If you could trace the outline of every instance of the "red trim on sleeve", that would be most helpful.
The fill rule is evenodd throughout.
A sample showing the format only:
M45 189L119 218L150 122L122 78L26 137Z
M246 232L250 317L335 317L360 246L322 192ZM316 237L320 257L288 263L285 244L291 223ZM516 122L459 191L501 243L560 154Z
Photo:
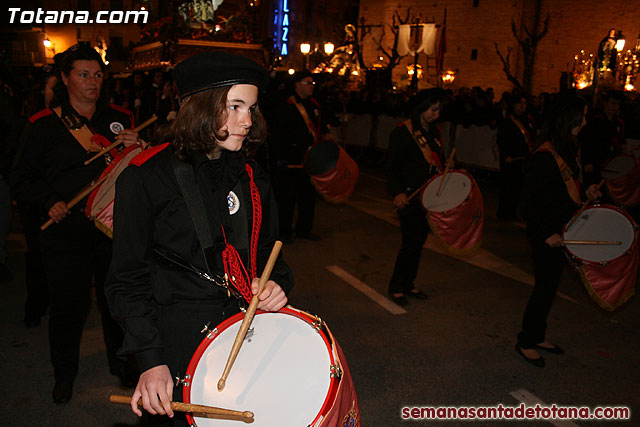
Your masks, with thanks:
M28 120L33 124L36 121L53 113L52 109L46 108L31 116Z
M155 146L151 147L143 151L132 159L129 163L131 165L141 166L143 164L155 155L162 151L169 146L169 142Z

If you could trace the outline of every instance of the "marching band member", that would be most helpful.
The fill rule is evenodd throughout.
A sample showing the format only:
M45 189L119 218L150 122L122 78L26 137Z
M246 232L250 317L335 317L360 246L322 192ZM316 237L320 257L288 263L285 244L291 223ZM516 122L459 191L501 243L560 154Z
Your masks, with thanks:
M442 102L442 95L440 89L429 89L418 92L412 117L394 129L389 136L388 188L394 199L394 204L397 208L402 230L402 241L388 289L392 301L400 305L408 304L407 296L424 300L428 296L413 284L417 274L421 252L429 231L429 226L418 196L408 200L410 195L443 169L444 156L440 131L435 123L439 116Z
M174 386L174 377L185 374L190 359L203 338L200 331L207 322L216 325L239 311L237 301L228 295L236 292L246 301L258 290L258 274L262 272L278 233L277 209L268 178L258 165L247 157L263 140L267 129L258 106L258 91L267 87L268 77L267 71L249 58L218 52L208 52L193 56L177 65L174 74L182 104L172 125L171 143L156 146L141 154L118 178L115 197L113 259L107 280L106 291L112 313L125 330L125 337L121 354L134 356L142 372L131 400L132 411L141 416L137 403L141 397L145 411L155 415L148 420L154 425L188 425L183 414L174 414L170 407L170 400L181 400L182 390ZM285 305L294 279L281 257L276 264L259 302L258 309L276 311ZM196 271L208 273L214 282L203 279Z
M564 263L562 228L571 218L581 203L580 192L578 157L578 141L577 136L586 123L587 108L584 100L572 94L560 94L554 101L541 131L540 140L544 142L534 153L526 169L521 205L521 212L527 227L527 235L532 247L535 283L524 313L521 331L518 336L516 351L528 362L537 367L544 367L545 363L538 350L559 354L564 353L560 347L546 341L545 336L547 326L546 321L559 284ZM586 195L594 199L602 196L597 185L593 184L586 190Z
M55 384L52 395L55 403L63 403L71 400L74 380L78 370L80 341L83 327L90 305L90 293L92 282L95 286L97 303L101 314L110 372L127 382L127 365L114 355L122 343L122 331L109 314L103 289L104 280L111 256L111 241L86 217L81 203L70 209L66 204L105 169L105 161L98 161L83 165L93 154L116 140L123 140L126 145L136 144L138 134L132 130L133 120L130 112L119 107L103 103L101 97L105 66L99 54L93 48L76 45L55 57L60 75L55 98L61 103L56 107L44 109L30 118L30 122L22 135L11 178L12 191L16 199L39 205L43 217L53 219L56 223L41 233L41 244L50 295L49 339Z

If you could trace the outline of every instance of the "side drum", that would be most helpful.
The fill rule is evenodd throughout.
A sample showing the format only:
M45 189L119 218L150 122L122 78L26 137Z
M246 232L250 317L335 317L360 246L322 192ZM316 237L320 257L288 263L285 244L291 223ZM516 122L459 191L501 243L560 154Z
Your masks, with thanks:
M302 311L287 307L277 312L257 312L223 390L218 392L216 385L220 377L243 318L243 313L236 314L219 325L203 340L190 361L183 391L184 402L209 405L244 411L252 411L255 416L252 426L261 427L337 426L346 417L352 416L356 423L347 425L360 426L357 399L349 371L341 351L327 327L320 319ZM190 423L199 427L238 426L238 421L217 419L198 414L191 414L186 417Z
M447 248L451 252L455 254L464 254L470 252L479 247L482 241L484 226L484 212L482 195L473 177L465 171L455 170L449 172L444 178L441 189L440 184L443 178L443 174L436 175L428 182L421 195L422 205L427 212L430 227L434 234Z
M623 304L633 295L638 274L639 255L638 244L638 226L630 216L623 210L611 205L595 205L584 210L569 229L565 228L563 232L564 240L613 242L618 244L566 244L565 248L572 259L575 267L579 272L584 284L592 298L602 307L608 310L613 310Z

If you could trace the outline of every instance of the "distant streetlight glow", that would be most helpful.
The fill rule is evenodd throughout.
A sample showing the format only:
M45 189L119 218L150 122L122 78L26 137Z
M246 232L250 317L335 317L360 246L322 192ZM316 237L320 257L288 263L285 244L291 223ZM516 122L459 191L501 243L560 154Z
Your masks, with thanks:
M327 55L331 55L334 51L334 44L330 42L328 42L324 44L324 50Z
M311 47L312 46L308 43L303 43L301 44L300 45L300 49L301 53L305 55L310 53Z

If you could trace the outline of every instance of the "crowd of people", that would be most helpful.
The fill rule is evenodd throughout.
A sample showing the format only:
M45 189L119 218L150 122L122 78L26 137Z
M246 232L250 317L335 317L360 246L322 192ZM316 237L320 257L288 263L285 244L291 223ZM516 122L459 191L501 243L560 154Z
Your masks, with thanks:
M446 167L446 156L437 124L439 120L496 127L500 151L501 189L497 217L506 221L524 219L533 252L535 285L524 314L522 330L517 339L516 350L531 365L545 366L538 350L562 354L561 348L545 339L546 319L560 279L563 262L561 229L585 198L605 199L598 185L605 160L625 151L625 114L633 114L635 102L626 102L623 94L611 90L602 97L602 106L589 113L586 102L575 93L543 94L537 98L513 90L494 103L493 89L463 89L454 97L451 91L436 89L422 91L409 100L400 95L388 104L382 95L370 103L353 98L337 103L329 99L331 93L307 72L298 72L284 86L270 82L267 71L251 59L220 53L199 54L178 64L172 74L136 72L127 78L105 79L105 65L95 50L78 45L56 56L56 70L43 69L36 89L20 103L4 76L1 87L3 160L0 181L0 237L6 235L11 214L10 199L16 200L27 241L25 326L36 327L48 308L50 353L55 381L52 396L56 404L71 400L79 362L79 343L93 285L101 314L110 372L135 389L131 409L139 415L138 398L156 426L166 424L166 415L177 418L168 402L181 394L172 379L184 369L200 340L200 326L210 320L217 324L237 312L258 290L258 278L275 240L320 239L313 231L316 192L302 165L307 148L328 136L339 112L385 111L383 104L409 118L390 134L387 171L388 187L401 222L402 242L388 289L394 303L406 306L409 298L425 300L428 294L413 284L430 227L420 204L409 196ZM106 169L108 163L125 148L151 143L118 178L115 198L113 240L97 229L79 205L69 202ZM273 312L283 307L293 284L292 272L280 257L257 307ZM115 141L123 144L98 161L86 162L90 157ZM4 281L12 278L5 264L4 241L0 241L0 275ZM156 114L157 123L139 132L133 128ZM209 273L218 287L202 280L192 269ZM49 218L54 224L41 231L39 226ZM271 89L259 104L259 93Z

